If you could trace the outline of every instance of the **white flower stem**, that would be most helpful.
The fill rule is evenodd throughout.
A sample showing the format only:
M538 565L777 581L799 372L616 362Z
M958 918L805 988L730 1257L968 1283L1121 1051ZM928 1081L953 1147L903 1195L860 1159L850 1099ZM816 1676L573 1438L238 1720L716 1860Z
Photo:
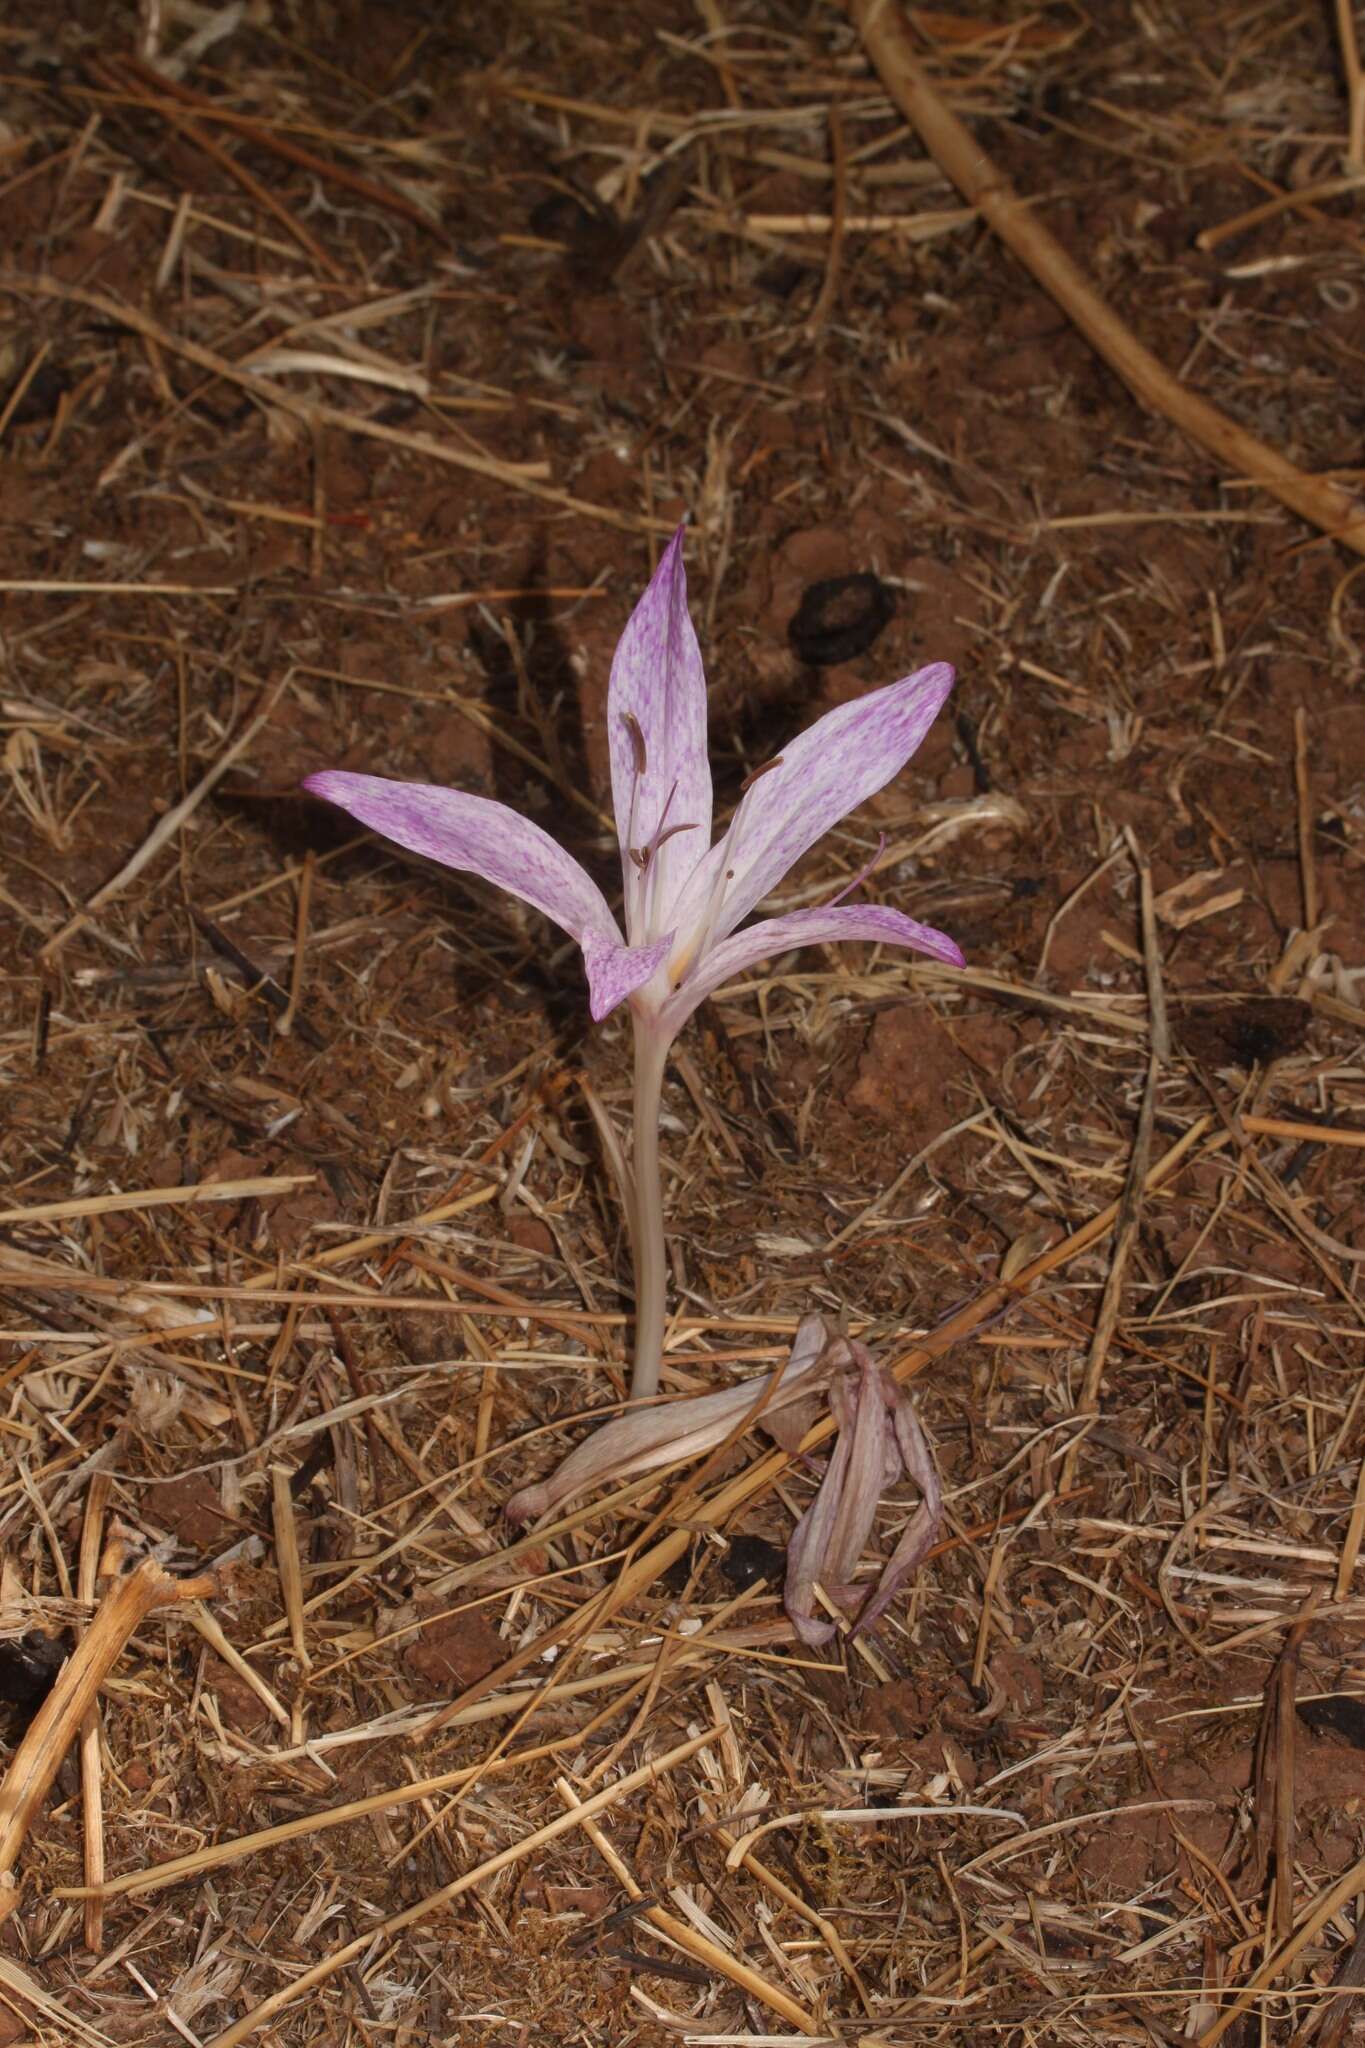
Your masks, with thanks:
M665 1318L667 1273L659 1144L659 1121L663 1080L671 1038L637 1013L633 1015L635 1054L633 1145L634 1196L632 1222L635 1281L635 1348L630 1393L632 1399L648 1398L658 1391Z

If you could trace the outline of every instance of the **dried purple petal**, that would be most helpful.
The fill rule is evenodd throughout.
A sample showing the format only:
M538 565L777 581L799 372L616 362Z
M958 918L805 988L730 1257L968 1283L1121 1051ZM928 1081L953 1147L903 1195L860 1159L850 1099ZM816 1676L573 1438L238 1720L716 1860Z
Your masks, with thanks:
M505 1512L514 1523L531 1522L588 1487L605 1483L615 1485L632 1476L700 1455L724 1441L751 1410L769 1429L787 1407L804 1401L828 1369L826 1325L818 1315L809 1315L800 1323L788 1361L777 1371L693 1400L667 1403L623 1415L599 1428L572 1451L546 1480L523 1488L507 1501Z
M839 1430L814 1501L798 1522L791 1538L784 1604L799 1638L810 1647L824 1647L836 1634L836 1624L816 1611L816 1587L853 1617L854 1632L872 1626L931 1547L941 1514L941 1487L910 1396L862 1345L853 1343L851 1368L837 1372L830 1382L829 1402ZM908 1474L920 1488L922 1499L869 1597L854 1580L885 1488Z

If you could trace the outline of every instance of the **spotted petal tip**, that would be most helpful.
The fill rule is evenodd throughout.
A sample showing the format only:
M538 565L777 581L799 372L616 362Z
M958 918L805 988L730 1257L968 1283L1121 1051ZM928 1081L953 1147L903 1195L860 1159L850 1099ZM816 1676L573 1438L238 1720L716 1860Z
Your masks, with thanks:
M630 911L639 898L638 875L632 871L632 851L653 847L649 895L651 929L657 932L676 893L711 841L712 786L707 743L707 696L701 654L688 609L683 550L684 528L678 527L623 631L613 659L607 706L608 739L616 822L621 847L630 938L638 944L646 935Z
M620 947L620 934L611 911L599 888L576 859L536 824L501 803L463 791L331 769L308 776L302 786L408 850L452 869L473 873L540 909L583 945L592 937L605 949Z

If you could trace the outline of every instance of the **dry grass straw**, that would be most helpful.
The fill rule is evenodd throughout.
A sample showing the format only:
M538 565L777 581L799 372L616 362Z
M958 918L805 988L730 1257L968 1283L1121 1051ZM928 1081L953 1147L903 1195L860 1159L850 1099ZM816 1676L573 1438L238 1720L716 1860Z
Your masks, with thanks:
M88 1710L80 1728L81 1799L85 1886L95 1893L102 1884L105 1872L100 1716L97 1703ZM90 1482L83 1515L76 1591L79 1600L93 1607L95 1602L106 1512L112 1483L108 1475L97 1471ZM86 1947L97 1955L103 1946L103 1903L99 1897L90 1897L85 1904L83 1930Z
M150 1557L113 1582L77 1646L16 1749L0 1783L0 1919L8 1918L20 1901L21 1886L17 1871L20 1852L44 1799L73 1740L84 1730L100 1691L127 1642L143 1620L159 1608L204 1596L216 1588L212 1574L184 1581L172 1578Z
M303 422L311 430L328 427L424 456L434 461L511 487L520 493L626 531L668 532L667 523L622 514L543 484L525 468L476 453L451 442L389 426L379 420L318 401L296 397L276 379L236 365L185 336L172 331L131 305L103 294L49 277L28 280L24 290L85 309L122 325L149 342L250 393L255 399Z
M1077 1412L1081 1417L1098 1413L1103 1372L1119 1319L1126 1273L1139 1230L1146 1191L1158 1087L1172 1052L1150 869L1130 831L1127 839L1139 884L1141 933L1149 1018L1147 1066L1125 1184L1116 1220L1115 1241L1090 1345ZM1062 1485L1072 1485L1081 1444L1079 1439L1069 1452L1062 1468Z
M847 0L848 10L890 92L947 175L1127 385L1142 404L1164 415L1238 478L1265 489L1348 549L1365 555L1365 508L1336 483L1309 475L1184 386L1122 323L1055 239L1026 208L993 163L934 90L918 58L905 20L889 0Z
M394 214L433 235L436 231L432 217L393 185L363 176L347 164L306 149L276 127L222 107L214 98L193 90L164 71L126 56L105 62L105 71L117 81L120 73L144 90L139 96L128 95L135 105L156 107L161 97L175 105L157 108L175 118L175 106L193 108L208 121L250 138L254 145L287 162L308 170L328 185L335 185ZM345 144L354 140L343 132L332 130L325 139ZM291 230L299 235L298 225L290 215Z
M160 818L152 831L112 878L96 891L80 913L71 919L43 946L40 957L48 963L97 913L131 885L156 857L177 835L235 763L244 757L268 723L290 681L287 672L226 748L186 794Z
M1357 174L1365 170L1365 72L1362 68L1356 32L1354 10L1350 0L1336 0L1335 15L1348 98L1348 113L1347 160Z
M1095 2048L1130 2039L1344 2025L1360 1963L1347 1920L1365 1873L1353 1815L1314 1802L1333 1757L1298 1708L1355 1691L1363 1507L1359 1199L1361 986L1344 883L1358 848L1330 740L1359 637L1348 578L1318 598L1277 561L1276 512L1201 509L1206 479L1126 441L1123 410L1007 381L1016 307L978 219L1039 248L1007 192L953 206L853 46L796 39L710 0L655 75L628 72L551 9L540 67L509 42L447 134L400 91L364 102L312 52L224 58L187 85L110 58L31 145L57 199L6 288L30 319L0 411L6 477L52 494L8 531L4 909L23 925L12 1028L14 1191L5 1197L1 1648L90 1626L101 1521L116 1513L164 1556L223 1558L220 1598L184 1598L134 1634L81 1715L50 1734L80 1757L15 1843L27 1966L0 1962L0 1987L57 2040L410 2041L459 2037L985 2039L1002 2031ZM545 993L571 967L543 932L348 840L319 852L276 793L311 749L418 774L439 745L475 787L547 803L597 847L609 806L569 744L582 630L593 677L658 534L687 501L732 788L796 691L780 660L788 538L834 530L885 576L925 559L893 630L907 665L959 637L978 794L893 790L828 856L889 894L971 940L968 971L803 954L726 991L687 1042L666 1139L680 1258L665 1372L681 1394L778 1362L802 1308L840 1309L918 1390L949 1484L944 1541L878 1638L804 1658L780 1615L780 1563L737 1583L750 1539L780 1544L807 1500L829 1422L789 1461L739 1435L701 1469L639 1480L507 1545L498 1504L612 1404L628 1313L600 1153L622 1097L620 1048ZM1043 121L1055 83L1126 144L1102 200L1130 257L1146 203L1184 204L1191 165L1241 151L1268 204L1205 233L1331 234L1331 176L1280 193L1276 151L1333 130L1326 66L1311 98L1274 101L1258 16L1234 22L1217 133L1191 28L1166 49L1064 50L1071 27L915 17L947 120ZM1221 312L1177 256L1161 278L1194 293L1203 369L1255 405L1258 350L1284 351L1304 444L1328 465L1331 328L1233 278ZM887 1017L913 1001L954 1046L942 1128L923 1139L852 1113ZM1311 1041L1268 1065L1189 1055L1181 1035L1269 993L1311 1008ZM610 246L565 288L568 252L522 232L543 190L597 204ZM1265 1869L1239 1859L1241 1805L1259 1709ZM596 360L597 334L642 318L642 361ZM1099 66L1156 73L1142 126ZM112 505L138 545L86 560ZM534 350L502 346L510 276ZM826 893L824 854L778 908ZM110 804L130 762L151 808ZM1291 661L1311 715L1278 715ZM1239 807L1237 770L1274 799Z
M37 2014L52 2030L53 2040L80 2044L80 2048L111 2048L111 2036L92 2024L69 2004L56 1996L10 1956L0 1956L0 1996L16 2001L21 2010Z
M363 1955L377 1940L387 1941L456 1900L503 1869L521 1861L577 1826L585 1826L637 1789L655 1783L695 1755L721 1731L712 1727L661 1754L494 1856L416 1904L386 1919L380 1926L339 1947L290 1984L264 2000L206 2044L206 2048L235 2048L283 2010Z
M178 1207L195 1203L230 1203L281 1196L298 1187L311 1184L314 1178L310 1173L281 1176L258 1176L184 1186L130 1190L17 1207L0 1212L0 1224L25 1226L99 1216L145 1212L159 1206Z
M294 1510L290 1484L292 1475L289 1468L276 1464L270 1468L275 1549L281 1584L282 1600L294 1657L301 1670L306 1671L310 1664L305 1635L303 1584Z
M703 1932L658 1905L644 1903L641 1916L680 1951L692 1955L710 1972L730 1980L746 1995L807 2036L821 2036L825 2031L815 2016L766 1977L751 1968ZM612 1872L628 1898L642 1903L646 1896L623 1859L594 1820L583 1817L583 1805L566 1779L558 1778L554 1788L570 1813L579 1815L587 1837Z

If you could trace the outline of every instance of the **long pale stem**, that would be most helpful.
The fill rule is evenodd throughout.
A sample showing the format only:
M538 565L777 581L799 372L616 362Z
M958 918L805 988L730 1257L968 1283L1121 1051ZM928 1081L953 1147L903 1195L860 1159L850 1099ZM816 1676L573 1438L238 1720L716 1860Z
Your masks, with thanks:
M635 1274L635 1350L630 1392L632 1400L653 1396L658 1388L665 1317L667 1275L659 1146L659 1119L663 1080L670 1039L637 1014L633 1017L635 1048L633 1147L634 1204L631 1217Z

